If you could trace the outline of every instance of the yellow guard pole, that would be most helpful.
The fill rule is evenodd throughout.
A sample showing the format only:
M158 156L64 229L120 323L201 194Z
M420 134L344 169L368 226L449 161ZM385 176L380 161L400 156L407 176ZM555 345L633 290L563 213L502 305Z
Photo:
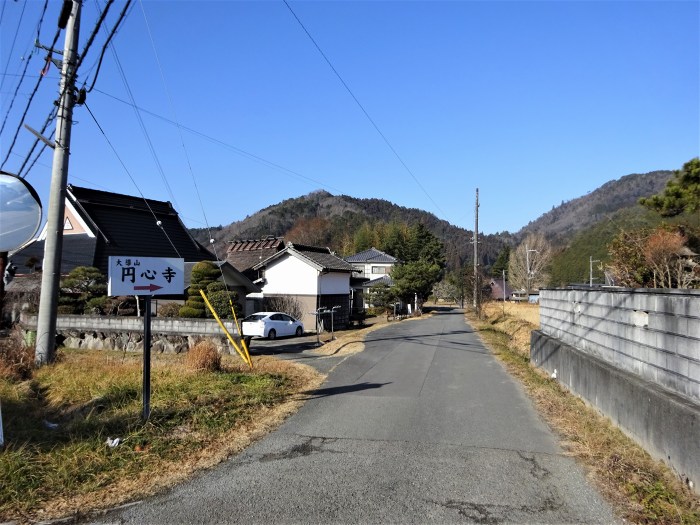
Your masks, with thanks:
M200 290L200 293L203 298L205 303L220 326L242 359L252 368L252 363L249 356L246 351L245 355L236 343L228 331L211 305L205 294L203 290Z
M240 337L241 345L245 353L248 357L249 362L250 360L250 356L248 348L242 333L242 329L238 321L233 304L229 298L229 302L233 316L236 327L238 331ZM251 365L252 367L252 362Z

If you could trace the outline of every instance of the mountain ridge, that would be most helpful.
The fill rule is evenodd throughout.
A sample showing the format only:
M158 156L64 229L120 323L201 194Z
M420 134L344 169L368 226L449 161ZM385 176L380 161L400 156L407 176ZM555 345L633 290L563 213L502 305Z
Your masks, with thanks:
M473 259L473 231L453 225L429 212L415 208L407 208L379 198L358 198L345 195L334 195L324 190L318 190L302 196L286 199L277 204L271 205L241 220L211 229L214 245L210 246L208 230L202 228L190 230L196 239L219 253L225 253L227 241L260 238L269 236L294 238L304 232L304 243L328 246L342 255L350 255L351 237L367 223L389 223L394 222L410 224L421 222L444 243L448 269L460 268ZM575 234L593 226L621 209L636 206L639 198L659 193L674 174L673 170L658 170L641 174L630 174L608 182L585 195L560 204L514 233L480 234L479 264L483 267L491 266L504 246L515 246L530 233L542 233L555 246L564 247Z

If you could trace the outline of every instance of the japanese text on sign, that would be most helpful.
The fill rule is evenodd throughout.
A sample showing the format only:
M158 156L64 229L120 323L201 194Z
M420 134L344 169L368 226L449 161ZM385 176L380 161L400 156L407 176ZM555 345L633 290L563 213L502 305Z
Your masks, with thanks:
M184 259L123 256L109 257L109 295L178 295L184 293Z

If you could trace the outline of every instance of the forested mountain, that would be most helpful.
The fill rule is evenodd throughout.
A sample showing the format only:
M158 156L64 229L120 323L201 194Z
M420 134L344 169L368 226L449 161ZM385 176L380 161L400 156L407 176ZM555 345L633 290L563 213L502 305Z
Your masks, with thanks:
M674 171L665 170L639 174L632 174L607 183L584 196L562 203L521 229L515 236L518 240L523 238L529 233L543 233L549 241L558 246L565 245L573 238L576 233L587 230L596 224L611 217L619 210L637 205L640 197L647 197L662 191L666 184L673 176Z
M381 249L382 237L398 227L421 223L444 243L448 270L453 270L473 263L472 231L454 226L430 213L419 209L402 207L382 199L361 199L343 195L336 196L324 191L316 191L304 196L288 199L278 204L270 206L240 221L214 228L212 232L219 257L224 257L227 241L277 236L289 241L329 247L343 257L374 246ZM607 183L593 192L555 207L514 234L506 232L495 235L481 235L479 239L480 265L487 271L495 261L504 246L514 247L529 233L543 233L554 246L563 249L576 237L601 223L614 222L620 210L638 207L637 200L660 192L673 175L673 171L656 171L644 174L632 174ZM210 246L206 229L192 229L192 234L206 246Z
M278 204L270 206L240 221L213 229L212 233L220 258L225 253L227 241L277 236L289 241L329 247L343 257L374 246L380 248L382 232L389 225L409 225L421 223L445 244L447 269L458 268L473 260L472 232L452 225L430 213L419 209L402 207L381 199L360 199L344 195L336 196L324 191L317 191L301 197L288 199ZM481 264L487 267L493 263L504 245L511 242L510 235L483 235L479 240ZM190 230L197 240L208 246L207 232L203 229Z

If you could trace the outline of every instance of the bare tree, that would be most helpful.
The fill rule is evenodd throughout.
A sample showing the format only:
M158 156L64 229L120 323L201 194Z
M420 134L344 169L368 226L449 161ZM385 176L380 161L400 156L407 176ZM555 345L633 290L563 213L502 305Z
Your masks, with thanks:
M513 288L527 290L538 289L547 284L549 277L547 270L552 258L552 248L550 244L542 234L529 234L526 238L510 255L508 268L509 282Z
M265 303L265 309L269 311L277 311L286 313L297 319L302 319L304 312L302 305L296 298L287 296L279 296L275 297L267 297L264 299Z
M616 284L627 287L686 288L696 287L700 281L700 267L697 261L698 256L687 247L687 237L680 231L661 226L653 230L643 229L620 233L608 246L611 259L607 269L614 277Z

